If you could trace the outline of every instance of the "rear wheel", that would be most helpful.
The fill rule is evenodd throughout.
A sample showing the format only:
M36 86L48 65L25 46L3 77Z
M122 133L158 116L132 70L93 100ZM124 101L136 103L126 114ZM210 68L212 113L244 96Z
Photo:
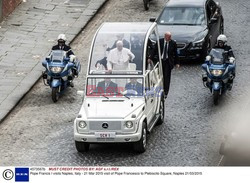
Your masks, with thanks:
M147 135L146 124L144 121L142 125L142 130L141 137L139 141L134 143L134 150L139 153L141 153L145 152L146 148L147 140Z
M90 144L85 142L83 142L75 141L75 145L78 152L87 152L89 150Z
M59 87L54 87L56 88L52 88L52 98L53 102L57 102L59 98Z
M214 91L213 93L213 97L214 105L218 105L219 93L219 91Z
M145 11L146 10L150 9L149 8L149 0L143 0L144 4Z
M160 102L160 106L159 113L160 117L157 123L159 125L161 125L164 121L165 108L164 103L164 97L162 97Z

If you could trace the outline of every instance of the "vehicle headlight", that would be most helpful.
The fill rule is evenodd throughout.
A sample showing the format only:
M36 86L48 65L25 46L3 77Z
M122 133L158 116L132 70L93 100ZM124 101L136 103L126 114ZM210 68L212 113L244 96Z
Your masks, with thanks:
M131 121L126 121L125 124L126 128L130 128L129 129L133 128L133 122Z
M219 76L223 74L223 70L215 69L213 70L211 70L212 75L217 76Z
M81 121L78 123L78 127L82 129L86 128L87 125L85 121Z
M205 41L204 37L203 39L193 42L192 45L194 47L202 47L204 43L204 39Z
M54 73L60 73L61 72L63 68L61 67L51 67L50 70Z

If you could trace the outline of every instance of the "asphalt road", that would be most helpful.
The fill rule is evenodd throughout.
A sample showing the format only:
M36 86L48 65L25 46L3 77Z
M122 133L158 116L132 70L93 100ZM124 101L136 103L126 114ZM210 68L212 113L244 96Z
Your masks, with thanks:
M85 75L89 50L93 35L102 22L107 21L147 21L151 17L158 15L164 4L164 0L153 0L149 11L145 13L142 1L126 0L122 1L110 0L80 35L73 41L72 47L81 61L83 71L75 81L75 88L70 88L59 100L55 105L51 99L51 90L43 85L42 80L39 81L0 126L0 145L1 165L5 166L24 165L28 166L37 165L50 166L54 165L83 166L91 165L120 166L217 166L220 160L219 147L224 134L228 132L232 123L236 123L240 118L242 110L249 101L248 94L250 83L249 75L250 65L248 61L250 54L248 47L250 40L248 35L249 31L250 17L249 13L250 4L249 0L220 0L224 15L225 23L225 31L230 43L234 49L237 60L237 77L232 91L227 93L220 101L219 106L214 106L209 90L203 87L201 79L202 70L199 64L183 64L180 69L173 71L170 93L166 103L166 115L164 124L155 128L149 138L147 151L142 154L135 154L130 145L117 144L105 145L93 145L88 153L79 153L75 150L73 135L73 121L79 111L81 104L81 98L76 95L77 90L83 89L85 82Z

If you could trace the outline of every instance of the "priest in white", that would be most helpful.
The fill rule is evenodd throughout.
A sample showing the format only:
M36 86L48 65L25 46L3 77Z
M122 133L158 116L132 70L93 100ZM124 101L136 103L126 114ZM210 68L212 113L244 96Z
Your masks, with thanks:
M112 49L108 55L107 59L108 63L107 64L108 70L128 70L129 61L134 61L132 60L136 57L135 56L129 49L123 47L123 42L121 41L117 41L116 46L116 48Z

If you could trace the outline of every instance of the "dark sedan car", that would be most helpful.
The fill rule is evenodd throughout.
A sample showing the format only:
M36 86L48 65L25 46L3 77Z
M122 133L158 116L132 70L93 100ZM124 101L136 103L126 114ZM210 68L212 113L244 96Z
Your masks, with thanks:
M172 39L176 40L177 44L179 57L186 60L199 59L204 59L204 58L210 49L212 47L216 44L216 40L219 34L223 33L223 20L222 11L220 5L212 0L168 0L163 10L160 15L156 20L159 26L159 30L160 36L164 37L164 33L168 31L172 33Z

